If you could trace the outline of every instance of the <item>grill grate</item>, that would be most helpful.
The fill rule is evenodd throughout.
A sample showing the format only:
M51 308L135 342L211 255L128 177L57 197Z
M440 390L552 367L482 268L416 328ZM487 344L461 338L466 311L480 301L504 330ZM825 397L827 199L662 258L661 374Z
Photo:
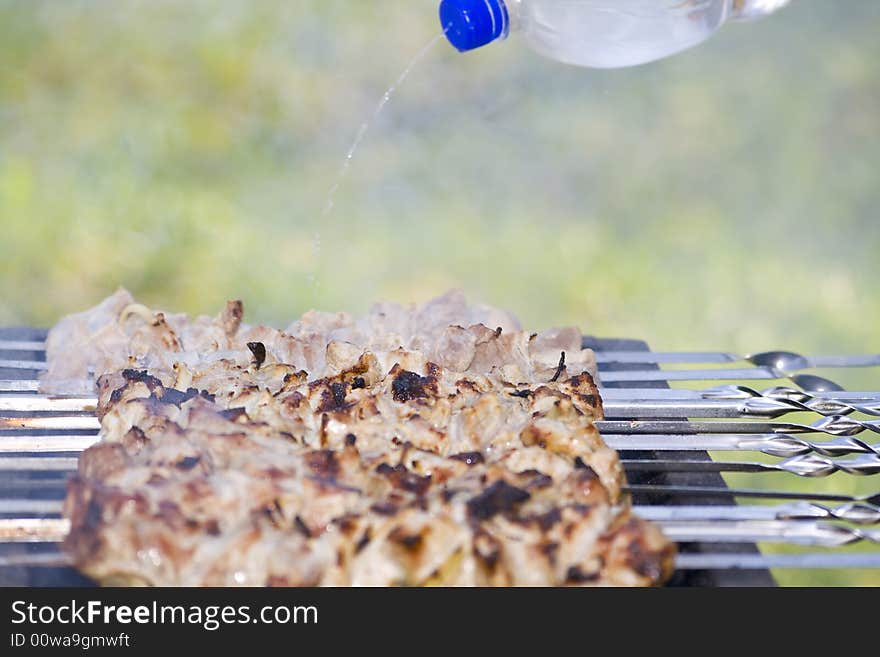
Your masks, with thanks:
M679 543L679 558L671 586L774 585L769 567L828 568L880 568L880 551L855 554L829 550L807 554L761 555L754 541L782 542L826 549L856 542L880 544L880 493L859 498L844 494L730 490L719 472L783 470L803 477L871 475L880 473L880 443L864 437L880 434L880 392L846 392L831 382L811 375L786 373L811 392L787 386L758 390L742 385L670 390L663 377L697 381L712 380L710 370L680 370L677 376L659 368L658 363L729 363L740 358L730 353L656 354L640 341L588 338L584 344L598 352L607 417L599 428L610 445L621 450L633 499L641 514L662 524L670 537ZM76 453L96 440L93 398L47 398L36 393L35 379L45 358L42 349L45 332L32 329L0 329L0 585L87 585L92 583L64 565L56 545L67 529L60 515L67 474L76 467ZM714 375L752 380L783 378L783 372L755 362L751 368L712 370ZM772 463L727 459L719 463L712 460L705 449L733 452L762 452L781 459ZM817 419L809 424L773 420L791 412L810 413ZM774 506L736 505L737 498L776 498ZM846 365L873 366L877 356L847 357ZM840 357L823 357L838 366Z

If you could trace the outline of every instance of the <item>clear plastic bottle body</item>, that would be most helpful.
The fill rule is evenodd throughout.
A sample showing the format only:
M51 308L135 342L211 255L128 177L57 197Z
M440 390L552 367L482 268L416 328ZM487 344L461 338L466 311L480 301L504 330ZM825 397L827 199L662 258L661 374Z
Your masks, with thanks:
M514 33L536 51L550 58L575 65L600 68L632 66L664 58L697 45L706 40L728 19L747 20L768 15L786 4L790 0L441 0L439 14L444 33L452 45L461 52L468 52Z
M660 59L693 47L706 40L730 17L735 0L505 0L510 18L510 31L516 37L523 37L530 47L542 55L566 63L597 68L612 68L636 65Z

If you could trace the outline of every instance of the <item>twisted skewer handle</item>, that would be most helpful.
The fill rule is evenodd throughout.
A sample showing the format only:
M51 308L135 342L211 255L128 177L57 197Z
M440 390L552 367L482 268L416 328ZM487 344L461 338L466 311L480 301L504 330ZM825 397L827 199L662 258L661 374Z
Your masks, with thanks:
M781 470L805 477L823 477L839 472L859 476L874 475L880 473L880 456L873 454L868 454L845 460L835 460L827 457L812 454L790 458L769 469L776 469Z
M752 408L757 415L770 412L795 412L802 411L818 413L825 416L844 415L859 413L874 416L880 416L880 402L864 403L856 403L825 397L819 397L805 391L789 387L780 386L759 390L743 385L728 385L710 389L703 392L703 398L708 399L731 400L745 400L745 408Z

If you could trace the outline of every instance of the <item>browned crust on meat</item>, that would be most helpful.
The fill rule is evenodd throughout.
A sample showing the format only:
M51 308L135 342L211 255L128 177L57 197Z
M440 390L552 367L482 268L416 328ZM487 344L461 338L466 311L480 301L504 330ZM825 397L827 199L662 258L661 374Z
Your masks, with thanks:
M441 439L432 450L389 436L382 456L364 457L358 448L371 440L361 422L363 406L379 406L383 382L355 389L337 380L317 382L267 402L301 417L319 412L320 444L310 447L292 439L284 422L261 423L240 406L226 409L198 394L182 395L142 376L129 374L104 408L105 426L120 426L121 418L134 414L137 422L116 441L100 443L83 453L78 476L71 482L65 511L73 527L64 547L81 570L103 582L228 584L221 557L210 575L199 575L200 543L246 534L252 537L235 548L247 552L270 538L296 544L306 562L319 564L298 574L264 568L256 585L306 585L316 583L347 583L366 558L394 564L401 570L385 583L455 582L462 571L449 564L473 562L473 584L528 584L520 571L540 559L541 583L563 585L657 585L670 576L674 549L652 525L632 517L625 506L612 513L609 525L594 544L598 557L587 555L572 563L571 550L592 522L612 508L620 493L607 487L593 466L604 447L587 419L581 439L569 445L561 418L580 419L591 400L573 396L594 394L585 379L538 386L528 397L512 397L529 421L519 435L522 446L559 456L567 463L563 480L534 468L511 471L499 466L496 454L480 449L443 455ZM252 476L270 491L246 501L247 513L227 514L209 507L219 491L206 478L226 461L226 468L255 468ZM442 518L460 514L464 535L458 538L404 521L414 512ZM343 544L334 549L332 563L325 563L317 552L332 526ZM432 403L440 403L441 370L412 380L418 391L424 382L435 390ZM310 492L297 500L286 499L283 490L293 481L305 482ZM340 505L341 515L322 519L308 510L323 503ZM443 540L459 546L424 578L423 567L441 558ZM273 463L267 440L293 446ZM330 415L350 428L337 439L329 429ZM160 568L137 559L145 549L159 555ZM494 386L487 380L472 383L484 391L477 399L489 399ZM428 398L408 395L394 404L426 403ZM521 544L532 547L514 549L509 534L515 526ZM458 379L452 384L455 391L473 392ZM405 412L410 422L424 420L419 413ZM136 486L126 480L139 472ZM271 461L258 465L263 452ZM620 466L611 458L612 473ZM496 398L510 398L505 389ZM388 374L399 378L403 369Z
M658 585L670 576L675 549L654 525L633 517L621 490L624 479L618 456L603 443L593 422L603 415L600 393L592 374L571 364L586 362L573 356L563 371L546 359L539 376L525 377L516 362L521 345L537 342L518 333L475 326L449 331L444 338L465 350L451 359L402 349L379 354L336 344L327 376L315 377L278 359L259 333L235 355L215 360L203 370L177 363L171 371L130 368L105 374L97 380L102 441L83 452L77 475L71 480L64 508L72 529L63 547L79 569L101 582L170 585L562 585ZM233 301L217 319L230 344L241 327L241 304ZM563 332L542 338L549 349L570 349L578 336ZM177 339L164 315L152 320L168 340ZM448 370L438 362L464 363L473 371Z

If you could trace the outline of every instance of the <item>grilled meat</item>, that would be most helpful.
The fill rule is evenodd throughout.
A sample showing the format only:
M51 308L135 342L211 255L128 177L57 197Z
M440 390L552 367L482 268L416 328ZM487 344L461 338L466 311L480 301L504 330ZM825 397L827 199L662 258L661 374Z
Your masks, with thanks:
M356 322L344 315L308 315L285 333L241 324L240 304L230 304L216 320L187 320L146 311L114 318L107 302L97 323L84 316L80 324L112 337L70 370L51 362L49 374L78 375L91 366L97 376L102 440L83 454L64 507L72 528L64 546L79 569L101 582L176 585L644 585L661 583L670 573L674 548L654 526L632 516L621 490L623 475L616 453L605 446L592 422L602 416L600 397L592 375L592 353L581 350L577 330L557 330L534 336L517 331L510 317L507 330L466 323L476 315L453 294L420 309L381 309ZM51 343L58 349L72 339L57 330ZM483 309L483 316L499 320L502 315ZM566 368L556 367L564 350Z
M468 306L461 292L450 292L420 307L377 303L366 316L356 319L345 313L330 314L310 311L283 331L272 328L242 324L242 302L230 302L218 316L189 319L184 315L155 312L136 302L129 292L121 289L93 309L63 318L50 332L47 341L48 368L41 380L42 391L51 394L90 393L98 376L127 369L146 369L169 385L180 376L209 376L212 369L220 374L231 365L249 366L255 357L247 345L262 345L264 362L298 372L304 370L313 381L353 366L364 352L387 353L403 349L453 371L483 373L502 368L524 381L550 379L562 351L566 351L569 372L589 371L596 376L594 353L581 348L581 335L575 328L555 329L536 334L522 332L513 316L491 308Z

